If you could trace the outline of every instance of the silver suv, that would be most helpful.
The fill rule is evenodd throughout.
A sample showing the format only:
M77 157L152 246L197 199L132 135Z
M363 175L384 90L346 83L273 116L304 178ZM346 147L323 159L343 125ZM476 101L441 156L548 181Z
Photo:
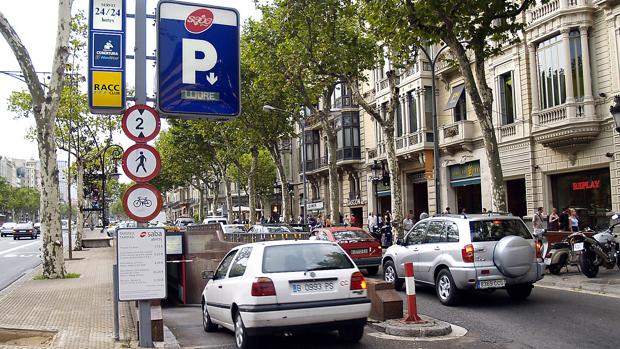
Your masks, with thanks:
M419 222L406 234L405 238L387 249L382 261L385 281L392 282L397 290L401 290L404 283L404 262L413 262L416 282L433 285L440 301L445 305L457 305L463 290L484 289L489 290L504 288L513 299L526 299L530 294L534 283L543 278L544 265L540 255L540 242L534 238L520 218L506 215L484 215L465 216L441 216L424 219Z

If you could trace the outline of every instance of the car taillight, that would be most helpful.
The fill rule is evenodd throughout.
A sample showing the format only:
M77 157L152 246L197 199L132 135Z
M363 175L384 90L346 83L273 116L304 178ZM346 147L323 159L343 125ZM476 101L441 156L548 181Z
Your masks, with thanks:
M542 258L542 244L540 240L536 240L535 244L536 250L536 258Z
M274 285L271 279L266 277L256 277L252 285L251 295L256 297L267 296L276 296L276 291Z
M367 288L367 284L365 279L362 273L360 272L354 272L351 277L350 288L350 290L363 290Z
M462 256L463 262L468 263L474 263L474 249L473 245L470 244L463 247L461 253L462 251Z

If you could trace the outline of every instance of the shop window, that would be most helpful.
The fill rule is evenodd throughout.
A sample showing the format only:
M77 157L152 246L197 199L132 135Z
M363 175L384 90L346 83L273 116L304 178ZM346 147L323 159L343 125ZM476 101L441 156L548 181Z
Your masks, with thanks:
M503 74L499 76L499 99L500 103L501 123L503 125L511 124L514 123L515 108L514 99L514 92L513 75L512 71Z

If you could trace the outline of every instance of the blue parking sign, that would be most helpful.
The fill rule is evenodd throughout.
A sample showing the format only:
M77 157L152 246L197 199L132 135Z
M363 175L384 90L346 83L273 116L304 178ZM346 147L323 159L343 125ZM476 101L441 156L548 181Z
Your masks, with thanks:
M123 50L124 46L122 41L123 37L123 33L93 32L91 42L92 47L91 51L92 57L91 56L92 68L123 69L124 54Z
M158 5L157 94L157 106L162 114L183 119L210 119L227 120L237 117L240 112L240 63L239 40L240 33L239 14L235 9L163 0Z

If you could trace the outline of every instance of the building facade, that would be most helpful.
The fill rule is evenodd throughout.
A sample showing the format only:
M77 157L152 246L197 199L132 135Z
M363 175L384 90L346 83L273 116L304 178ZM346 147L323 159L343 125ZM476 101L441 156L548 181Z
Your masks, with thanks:
M531 216L537 207L542 206L546 212L570 206L576 208L585 226L597 227L605 223L609 212L620 211L620 138L609 109L615 95L620 94L620 6L615 1L593 0L555 0L528 10L521 18L526 24L520 43L503 47L502 53L487 60L486 69L487 82L494 92L493 122L498 143L505 185L508 210L517 216ZM433 214L450 207L452 212L481 212L483 208L491 210L495 207L491 192L489 167L479 124L464 88L464 81L457 69L440 59L435 73L438 134L432 133L432 74L429 62L420 55L419 62L400 72L398 80L400 97L395 130L395 146L401 171L404 214L412 212L415 218L423 211ZM342 135L338 143L338 170L343 214L361 214L365 219L369 212L391 211L391 194L386 181L385 145L380 128L373 119L352 101L343 85L334 94L333 114ZM309 190L308 212L316 214L327 211L327 155L323 137L317 126L306 127L306 172ZM393 68L388 63L370 72L362 93L381 110L385 110L390 96L385 73ZM439 190L434 186L433 143L439 144ZM297 156L301 158L301 142L293 142ZM440 196L441 207L436 207L436 195Z

